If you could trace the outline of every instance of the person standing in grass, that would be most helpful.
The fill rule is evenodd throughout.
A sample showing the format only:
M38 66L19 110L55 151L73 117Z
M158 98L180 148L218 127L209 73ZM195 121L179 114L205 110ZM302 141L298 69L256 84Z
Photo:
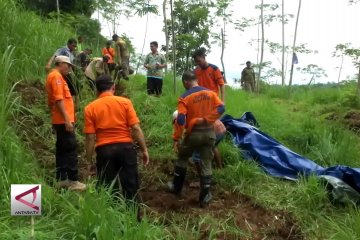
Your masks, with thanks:
M110 40L106 42L106 48L105 46L102 50L102 55L105 56L105 55L109 56L109 58L108 62L107 62L110 73L110 74L114 71L115 67L114 59L115 57L115 52L114 48L111 47L112 43L112 41Z
M115 85L110 76L104 75L96 79L95 83L98 94L98 98L86 106L84 113L85 126L84 131L86 135L86 157L88 162L92 162L94 150L96 151L96 163L98 184L104 184L107 188L113 184L112 191L117 197L120 193L120 189L122 188L124 196L127 200L137 202L139 201L137 194L139 187L139 182L137 162L137 153L133 141L136 140L140 147L143 159L143 164L146 166L149 162L149 156L143 133L139 124L140 122L130 100L119 96L114 96L115 89ZM138 220L141 221L141 214L138 210Z
M70 39L69 39L66 46L58 49L49 60L46 66L46 71L49 72L53 63L55 58L58 56L65 56L69 58L71 63L73 64L75 59L74 58L74 53L77 47L77 43L76 39L72 38ZM63 75L70 90L72 96L77 96L78 92L78 90L75 83L72 78L70 72L68 72L67 75Z
M71 190L77 190L82 191L86 189L86 185L78 181L78 169L77 144L74 129L75 117L75 113L73 101L69 88L63 76L66 76L71 70L72 64L69 58L65 56L59 56L54 59L55 63L54 69L48 74L46 82L46 90L48 97L48 105L50 109L53 127L56 132L56 179L58 182L58 187L63 188L67 188Z
M243 70L241 76L241 85L244 90L250 92L254 92L255 90L255 72L250 61L248 61L246 62L246 66Z
M163 70L166 66L166 62L164 56L158 52L158 42L154 41L150 43L150 47L151 53L148 54L145 59L144 66L147 70L147 93L150 95L156 94L154 95L159 96L162 94L163 78Z
M129 76L128 78L129 72L129 52L127 48L127 45L124 39L120 38L117 34L113 34L112 38L115 43L115 55L116 57L115 62L118 66L118 73L120 73L120 77L124 78L125 80L129 80ZM116 73L116 76L119 77L119 74Z
M174 177L172 182L168 182L168 187L171 193L179 195L181 192L186 174L187 164L188 160L192 155L196 151L200 153L201 174L200 179L200 188L199 201L200 207L204 207L209 204L212 198L210 191L212 180L212 161L214 157L213 149L216 137L214 129L214 122L224 113L225 107L215 92L198 85L197 79L194 73L190 71L185 71L182 77L182 81L184 86L187 91L179 98L177 110L178 110L178 115L174 125L174 132L173 136L174 144L174 149L178 154L178 158L175 164ZM185 129L185 137L182 136ZM182 139L181 145L178 143Z
M84 49L84 45L83 47L84 43L83 45L85 39L84 38L83 36L78 36L77 46L77 50L80 54Z
M223 102L225 101L225 84L223 76L221 73L220 69L215 65L211 64L206 61L206 49L204 48L200 48L196 50L195 50L192 56L197 67L194 71L195 74L198 80L199 87L200 86L204 87L214 92L220 97Z

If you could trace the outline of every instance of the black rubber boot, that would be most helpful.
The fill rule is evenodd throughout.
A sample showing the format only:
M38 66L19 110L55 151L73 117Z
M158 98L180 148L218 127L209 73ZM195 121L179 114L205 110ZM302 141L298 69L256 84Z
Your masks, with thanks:
M208 176L201 176L200 179L200 188L199 203L201 208L203 208L207 206L210 202L212 200L212 196L210 192L210 189L212 181L212 176L210 175Z
M180 196L186 174L186 169L184 168L178 167L176 166L175 168L173 181L172 182L168 182L168 186L169 192L173 193Z

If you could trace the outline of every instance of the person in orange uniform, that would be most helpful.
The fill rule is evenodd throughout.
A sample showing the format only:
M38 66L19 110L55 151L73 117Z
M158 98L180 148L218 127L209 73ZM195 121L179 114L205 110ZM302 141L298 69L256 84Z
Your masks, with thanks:
M194 70L196 77L197 77L199 86L205 87L206 88L214 92L219 96L224 103L225 99L225 84L223 76L221 73L220 69L215 65L211 64L206 61L206 50L205 48L201 48L196 50L193 54L193 58L195 63L198 67Z
M107 62L110 73L112 73L115 68L115 64L114 60L115 56L115 52L114 48L111 47L112 43L112 41L110 40L108 41L107 41L106 45L107 46L102 49L102 55L104 56L108 56L109 58L108 62Z
M196 151L200 153L201 174L200 179L200 187L199 202L201 207L208 205L211 200L210 188L212 181L212 162L214 155L213 150L216 138L214 128L214 122L224 113L225 108L222 102L219 98L216 93L198 85L197 79L194 73L190 71L185 71L182 77L183 85L187 91L179 98L178 105L178 115L174 127L174 131L173 138L175 151L178 152L178 158L175 164L174 176L173 181L168 183L169 191L175 194L180 194L182 189L185 177L188 160L192 155ZM183 135L185 129L185 135L180 145L179 142Z
M61 188L67 188L71 190L77 190L81 191L86 189L86 185L78 181L78 169L77 148L77 144L74 130L75 114L73 100L68 86L63 76L66 76L71 70L72 64L69 57L63 56L57 56L55 59L55 68L48 74L46 82L46 89L48 97L48 105L50 109L53 127L56 132L56 179L59 181L57 185Z
M104 75L96 79L95 83L98 94L98 98L86 106L84 113L85 125L84 131L86 134L86 158L91 163L94 150L96 151L96 163L98 183L109 187L114 183L112 190L115 195L120 195L120 184L123 191L124 197L128 200L138 201L137 194L139 187L137 163L137 153L133 143L133 139L137 141L142 152L143 162L145 166L149 163L149 157L143 134L139 124L140 122L130 100L124 97L114 96L115 89L115 85L110 76ZM140 211L138 211L138 220L141 221Z

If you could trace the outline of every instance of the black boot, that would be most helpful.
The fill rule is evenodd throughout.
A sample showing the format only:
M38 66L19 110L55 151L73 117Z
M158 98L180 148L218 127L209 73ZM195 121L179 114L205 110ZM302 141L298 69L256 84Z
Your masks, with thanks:
M210 175L208 176L201 176L200 179L200 188L199 203L201 208L206 207L210 202L212 198L212 196L210 192L210 189L212 181L212 176Z
M177 195L180 195L182 189L186 174L186 168L182 168L177 166L175 168L173 181L172 182L168 182L168 186L169 192L173 193Z

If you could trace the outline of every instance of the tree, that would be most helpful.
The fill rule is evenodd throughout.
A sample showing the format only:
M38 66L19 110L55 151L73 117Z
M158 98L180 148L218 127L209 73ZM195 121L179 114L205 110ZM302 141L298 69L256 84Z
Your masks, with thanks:
M176 93L176 88L177 90L176 83L176 75L177 71L176 64L176 53L175 48L176 50L176 44L175 27L175 19L173 7L173 0L170 0L171 12L171 25L172 41L172 45L173 49L172 53L173 69L173 78L174 96ZM167 35L169 36L169 32Z
M350 46L350 43L346 43L344 44L339 44L335 46L335 51L333 53L333 57L341 58L341 62L339 68L338 79L337 81L339 87L340 82L341 74L343 66L344 58L345 54L345 50Z
M355 4L359 2L360 2L360 0L349 0L349 4Z
M285 86L285 13L284 8L285 10L284 1L285 0L282 0L282 13L281 17L282 29L282 53L281 68L282 86Z
M352 59L354 66L358 69L357 80L358 85L357 88L358 94L360 97L360 49L358 48L352 48L348 47L350 48L345 49L345 55L350 57Z
M226 81L226 73L224 61L223 56L224 58L224 53L226 45L226 26L228 21L231 22L231 18L232 12L228 12L227 10L232 1L233 0L217 0L216 5L217 10L216 12L216 16L223 18L222 19L223 24L221 28L220 34L220 38L219 39L216 35L214 39L220 40L221 50L221 58L220 58L222 66L224 77L225 83Z
M264 51L265 36L264 31L264 7L263 0L261 0L261 6L260 8L261 12L260 17L261 21L261 53L259 66L258 75L257 88L257 92L261 91L260 90L261 73L263 61Z
M84 0L80 1L66 0L17 0L22 4L29 10L34 11L38 14L44 16L48 16L48 14L53 12L57 12L57 6L59 6L59 12L63 13L67 13L75 15L84 15L90 18L95 9L96 4L96 0Z
M291 67L290 75L289 86L290 88L292 85L293 76L294 64L295 64L294 57L296 57L296 53L295 49L296 45L297 32L299 19L301 7L301 4L302 0L299 0L298 10L296 20L294 35L293 44L293 59Z
M158 11L158 7L155 5L150 5L148 0L146 4L146 2L140 2L139 0L138 8L135 13L141 17L142 17L145 15L146 15L146 19L145 30L142 48L140 56L137 63L136 72L137 73L142 60L147 35L149 18L149 13L153 13L157 15L159 13Z
M324 69L315 64L310 64L303 68L297 68L302 74L306 74L311 76L311 77L308 83L309 87L311 84L315 84L315 79L318 78L323 77L327 77L327 75Z
M167 63L168 57L169 40L168 30L168 27L166 11L167 0L164 0L163 3L163 11L164 25L165 41L166 45L165 46L165 60ZM167 72L168 68L166 65L165 72Z
M265 33L265 25L268 25L275 21L280 21L283 17L282 15L278 14L274 14L274 10L275 11L279 8L279 4L264 4L263 0L261 0L261 4L255 6L256 9L260 9L260 13L258 25L258 42L257 40L258 46L258 56L260 52L260 63L258 60L257 63L259 65L258 72L258 79L257 83L262 80L261 79L261 72L263 64L264 59L264 50L265 40L266 42L264 31ZM259 37L260 33L259 24L261 27L261 38L260 35ZM259 46L260 44L259 39L261 42L261 47ZM256 85L259 86L261 85Z
M174 8L172 21L168 23L169 27L168 34L174 40L169 48L172 54L171 61L175 58L176 72L179 73L189 69L192 65L191 56L192 51L202 46L209 47L210 30L210 26L212 26L212 21L210 18L210 11L208 6L209 2L203 1L177 0L179 1L174 2ZM176 54L176 59L174 55L174 54Z
M263 82L270 83L272 79L276 78L276 79L281 76L281 71L271 66L274 64L270 61L266 61L264 62L263 63L261 67L262 69L262 80ZM258 70L260 68L259 64L254 64L253 66L254 70ZM276 83L277 85L277 82Z
M66 13L60 13L60 15L59 15L55 12L51 12L53 13L49 13L48 17L57 21L58 17L61 19L61 25L70 28L74 29L76 35L81 36L85 36L86 38L86 43L92 45L96 45L100 40L104 42L105 38L100 34L101 28L99 21L97 20L92 19L83 15L77 15Z
M267 48L269 49L270 53L274 55L276 58L280 66L281 64L281 68L282 70L282 58L281 60L278 54L282 54L283 50L285 54L284 70L285 71L281 70L281 75L280 76L284 75L285 79L287 75L288 63L288 61L289 57L292 52L292 47L288 45L282 46L282 44L266 40ZM317 52L310 49L308 49L307 44L299 44L295 47L295 51L298 53L309 54L315 52Z
M100 11L104 19L111 23L112 29L112 34L110 31L110 35L114 34L117 30L117 26L119 25L120 17L122 16L127 18L134 15L144 16L148 13L158 14L158 9L157 5L149 4L148 0L97 0L96 6Z

